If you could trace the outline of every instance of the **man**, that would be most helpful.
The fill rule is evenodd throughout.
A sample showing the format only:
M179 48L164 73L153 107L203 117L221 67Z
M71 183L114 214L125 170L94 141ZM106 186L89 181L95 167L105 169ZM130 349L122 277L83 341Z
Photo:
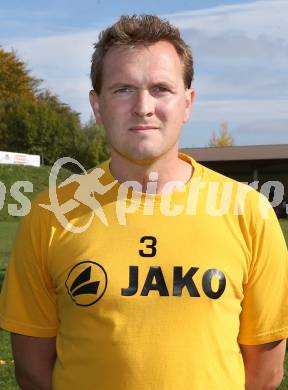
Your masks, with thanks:
M55 216L38 205L48 201L47 193L40 195L31 212L22 222L9 264L0 304L0 325L11 332L17 380L24 390L125 389L199 390L206 389L274 389L282 381L286 338L288 334L287 293L287 251L284 239L273 210L263 196L251 189L204 167L192 158L178 152L178 144L181 127L189 118L195 93L191 85L193 77L193 63L190 50L174 26L154 16L124 17L101 34L92 59L91 76L93 89L90 93L90 100L97 122L105 126L111 147L111 159L100 166L105 172L100 183L107 185L117 179L117 184L104 194L93 194L101 204L108 222L108 227L96 218L85 232L76 234L62 227ZM83 204L67 213L70 224L84 226L93 211ZM73 198L76 186L66 186L56 190L61 204Z

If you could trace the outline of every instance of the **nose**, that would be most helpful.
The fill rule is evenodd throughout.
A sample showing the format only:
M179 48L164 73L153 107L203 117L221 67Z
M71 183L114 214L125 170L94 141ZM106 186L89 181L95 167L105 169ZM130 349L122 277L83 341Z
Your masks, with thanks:
M141 90L136 94L135 99L134 110L134 114L140 117L151 116L154 114L155 106L155 101L153 97L147 90Z

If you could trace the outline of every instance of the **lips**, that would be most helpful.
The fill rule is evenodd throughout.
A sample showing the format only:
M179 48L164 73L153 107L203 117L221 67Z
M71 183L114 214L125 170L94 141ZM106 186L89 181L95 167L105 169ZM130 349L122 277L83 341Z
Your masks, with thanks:
M134 131L139 131L152 130L156 130L160 128L156 126L140 125L136 125L138 126L134 126L130 128L129 129L129 130Z

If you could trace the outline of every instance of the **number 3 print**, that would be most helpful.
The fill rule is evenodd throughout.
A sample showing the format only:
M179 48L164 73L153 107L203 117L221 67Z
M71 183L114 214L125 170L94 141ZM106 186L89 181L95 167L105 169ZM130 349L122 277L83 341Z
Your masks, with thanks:
M140 239L140 243L145 243L146 245L146 246L145 250L139 250L139 255L142 257L153 257L155 256L157 251L156 246L157 242L156 237L152 236L144 236ZM147 242L148 240L148 244Z

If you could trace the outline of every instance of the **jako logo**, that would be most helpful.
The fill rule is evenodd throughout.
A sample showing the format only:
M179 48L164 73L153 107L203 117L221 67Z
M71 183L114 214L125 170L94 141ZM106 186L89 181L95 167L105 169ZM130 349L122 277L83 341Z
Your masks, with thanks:
M70 296L74 303L80 306L89 306L94 304L101 299L105 292L107 287L107 275L105 269L99 264L95 262L87 260L89 261L84 261L77 264L71 269L66 280L65 285Z

